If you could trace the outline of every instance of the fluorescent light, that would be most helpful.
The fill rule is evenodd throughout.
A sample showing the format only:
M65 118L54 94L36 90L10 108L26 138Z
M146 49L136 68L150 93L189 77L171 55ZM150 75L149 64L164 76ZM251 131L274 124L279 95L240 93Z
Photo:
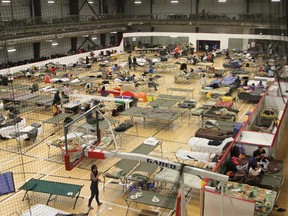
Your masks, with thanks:
M139 0L135 0L134 3L136 4L140 4L143 3Z
M228 1L225 0L218 0L219 3L224 3Z
M116 31L114 31L109 33L113 34L116 34L118 32Z
M56 42L50 44L53 46L57 46L59 44Z
M271 2L281 2L281 0L271 0Z
M177 38L179 36L169 36L173 38Z
M97 37L93 37L90 39L95 40L97 39Z
M53 0L48 0L48 4L54 4L56 2Z
M92 1L88 1L89 4L94 4L94 2Z
M11 49L8 48L7 52L15 52L17 50L14 48L9 48Z
M11 3L11 1L9 0L3 0L0 2L5 3Z
M177 4L178 2L178 0L171 0L172 5L173 4Z

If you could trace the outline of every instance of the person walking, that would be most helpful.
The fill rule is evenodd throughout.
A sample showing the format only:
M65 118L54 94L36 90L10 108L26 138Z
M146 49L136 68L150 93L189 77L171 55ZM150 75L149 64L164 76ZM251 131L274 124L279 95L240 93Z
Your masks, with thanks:
M88 206L89 210L93 210L94 209L91 205L93 199L95 196L96 201L99 207L103 203L99 201L99 189L98 187L99 177L101 173L99 173L96 165L94 163L91 167L91 171L90 175L91 185L90 184L91 195L89 199Z

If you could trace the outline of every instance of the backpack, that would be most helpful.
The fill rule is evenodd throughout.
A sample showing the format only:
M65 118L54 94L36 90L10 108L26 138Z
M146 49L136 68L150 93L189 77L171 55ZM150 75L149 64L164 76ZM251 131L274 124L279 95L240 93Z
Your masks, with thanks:
M112 116L117 117L115 116L119 116L119 111L118 113L117 108L114 108L112 111Z
M66 117L64 120L64 124L67 124L73 121L74 120L70 117Z

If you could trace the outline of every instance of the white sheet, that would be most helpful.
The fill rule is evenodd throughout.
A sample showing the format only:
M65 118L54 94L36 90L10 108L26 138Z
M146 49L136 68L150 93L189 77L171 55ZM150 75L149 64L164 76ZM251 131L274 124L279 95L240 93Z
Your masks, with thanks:
M0 135L4 137L9 137L9 135L17 132L25 127L26 123L26 119L24 117L21 121L14 125L6 127L0 129Z
M166 183L172 183L172 184L176 181L179 176L179 172L177 171L166 168L165 167L162 171L157 174L154 178L155 181ZM190 174L184 173L184 183L185 187L197 189L201 189L202 185L201 184L202 181L198 176Z
M70 214L69 213L53 208L46 205L40 204L36 204L29 209L31 210L28 210L21 215L22 216L31 216L29 215L38 216L54 216L58 213L66 214Z
M26 133L21 135L17 137L16 136L16 140L21 141L29 138L27 132L28 132L34 129L34 127L30 125L28 126L27 126L23 128L20 130L18 131L21 132ZM41 125L39 128L36 129L38 129L37 136L41 135L43 130ZM8 137L6 138L15 138L10 136Z
M218 146L208 145L208 143L210 140L205 138L191 137L188 141L188 146L191 147L192 151L203 152L210 153L214 153L220 155L224 146L229 142L233 141L233 137L227 138Z
M178 160L193 160L201 162L206 163L209 168L214 168L216 164L215 162L211 162L211 159L215 157L215 154L213 153L211 153L197 152L185 150L180 148L176 152L176 156Z

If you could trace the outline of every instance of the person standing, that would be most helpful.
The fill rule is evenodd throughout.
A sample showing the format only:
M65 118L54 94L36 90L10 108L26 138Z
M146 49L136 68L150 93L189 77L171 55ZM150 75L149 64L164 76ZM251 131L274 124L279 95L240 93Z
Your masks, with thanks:
M135 56L133 56L133 66L134 70L136 70L137 62L137 60Z
M55 94L54 93L53 104L60 104L61 106L61 99L59 93L61 93L57 90Z
M131 53L128 57L128 62L129 68L131 71L132 66L132 62Z
M201 88L205 88L207 84L205 74L202 74L200 81L201 87Z
M206 55L208 55L209 49L209 45L207 44L205 44L205 47Z
M90 184L91 195L89 199L88 206L89 210L93 210L94 209L91 205L93 198L95 197L98 206L102 205L102 204L99 200L99 189L98 187L99 177L101 173L99 172L98 171L97 167L94 163L91 167L91 171L90 175L91 185Z
M175 49L175 58L178 59L179 55L179 46L177 45Z

